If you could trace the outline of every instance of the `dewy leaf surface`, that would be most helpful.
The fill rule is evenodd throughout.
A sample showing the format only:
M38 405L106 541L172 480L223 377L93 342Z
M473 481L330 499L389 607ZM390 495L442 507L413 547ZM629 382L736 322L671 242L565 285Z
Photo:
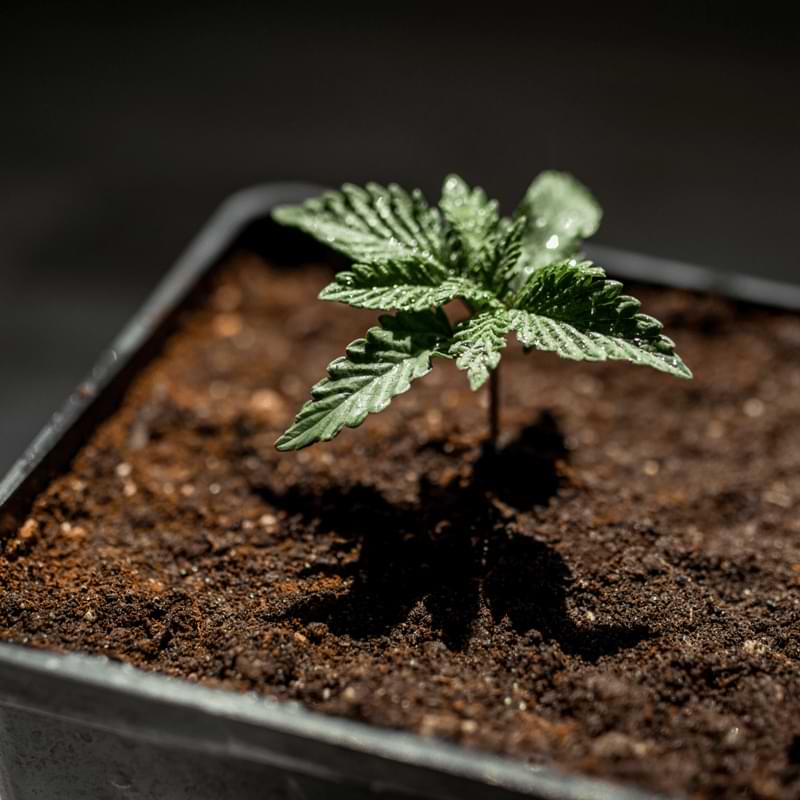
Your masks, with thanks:
M577 260L582 240L597 231L602 211L584 185L565 173L545 172L532 183L514 218L499 217L497 203L453 174L445 180L439 209L429 208L418 191L408 192L395 185L369 184L362 188L349 184L298 206L277 208L272 214L278 222L300 228L349 256L354 263L322 290L319 298L368 309L397 311L397 315L380 317L380 325L347 347L346 355L329 364L328 377L312 388L311 397L276 444L280 450L296 449L335 437L345 426L358 427L368 414L383 410L397 394L407 391L412 381L428 373L433 356L453 358L477 390L498 366L508 333L513 330L523 345L578 360L625 360L689 379L691 375L657 320L641 313L639 301L623 294L620 283L607 279L604 270ZM471 315L452 330L442 307L457 298L464 301Z
M522 251L522 239L526 224L525 217L519 217L513 221L505 219L501 220L494 237L493 256L486 270L486 276L485 280L497 297L504 299L512 285L519 268Z
M320 299L345 303L355 307L372 309L416 311L443 305L456 298L462 298L475 306L499 305L495 295L465 276L451 275L437 263L390 261L373 265L356 264L351 271L337 273L334 281L321 291Z
M692 374L675 351L674 343L661 333L661 323L649 316L639 312L639 301L622 293L622 284L605 278L605 271L586 262L577 265L566 262L541 269L534 273L512 301L513 309L508 312L511 327L524 346L557 353L563 357L578 360L625 360L650 367L684 378L690 378Z
M600 206L586 187L569 174L547 170L537 177L530 186L518 210L527 220L523 246L526 259L526 274L544 266L573 257L579 252L582 240L593 235L599 227L602 215Z
M471 189L458 175L449 175L444 181L441 200L439 204L446 219L456 236L456 240L452 259L457 270L462 273L476 275L481 274L491 253L491 236L499 222L497 201L489 200L481 188Z
M469 318L457 326L448 352L456 359L457 366L466 372L472 389L476 390L482 386L489 377L491 370L496 368L501 358L501 351L506 345L506 335L511 325L510 313L504 309L486 311Z
M385 187L370 182L364 189L347 183L338 191L332 191L297 206L284 206L273 210L273 217L280 223L300 228L324 243L342 252L357 262L371 264L393 261L413 261L443 266L443 229L440 211L429 208L419 191L407 192L395 184Z
M394 316L380 317L380 326L369 330L366 337L355 341L347 347L345 356L335 360L328 366L328 376L311 389L311 398L301 409L290 428L278 440L275 446L280 450L296 450L317 442L332 440L345 426L355 427L361 424L368 414L383 411L395 396L408 390L412 381L427 374L431 368L431 360L434 355L446 355L441 350L451 337L451 329L443 311L426 311L412 313L402 312Z

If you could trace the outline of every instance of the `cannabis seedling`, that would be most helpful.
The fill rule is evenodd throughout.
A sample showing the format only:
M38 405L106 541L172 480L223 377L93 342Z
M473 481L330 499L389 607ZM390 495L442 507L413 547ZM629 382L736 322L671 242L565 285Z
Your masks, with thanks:
M272 213L275 221L301 229L351 258L355 263L322 291L319 298L363 308L397 312L379 317L379 322L328 366L328 376L311 389L311 398L276 444L278 450L293 450L334 438L345 426L358 427L369 413L377 413L431 370L433 357L451 359L466 372L473 391L490 379L490 442L493 447L498 434L498 366L508 333L513 331L525 349L552 351L565 358L598 361L619 358L688 379L691 375L657 320L639 312L640 302L622 293L622 284L607 279L603 269L578 258L582 240L597 231L602 211L586 188L567 174L545 171L531 185L513 218L500 217L497 203L456 176L446 178L438 208L429 207L418 190L409 193L395 185L346 186L298 206L279 207ZM458 298L470 309L468 318L452 326L442 306Z

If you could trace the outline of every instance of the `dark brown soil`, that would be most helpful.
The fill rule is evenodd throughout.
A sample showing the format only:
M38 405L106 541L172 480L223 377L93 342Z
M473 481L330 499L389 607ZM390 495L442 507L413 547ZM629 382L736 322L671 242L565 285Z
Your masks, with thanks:
M695 797L798 798L800 789L800 318L674 291L642 290L646 310L663 319L698 378L687 383L636 366L571 363L509 347L503 362L505 447L495 462L481 456L486 398L469 392L464 375L444 362L386 411L332 443L292 454L276 453L273 443L331 359L375 317L314 300L328 273L320 266L287 273L243 255L224 271L207 306L191 314L162 357L136 383L123 407L79 454L70 473L54 481L0 557L0 638L42 648L100 653L152 670L238 691L254 690L333 714L452 739L479 748Z

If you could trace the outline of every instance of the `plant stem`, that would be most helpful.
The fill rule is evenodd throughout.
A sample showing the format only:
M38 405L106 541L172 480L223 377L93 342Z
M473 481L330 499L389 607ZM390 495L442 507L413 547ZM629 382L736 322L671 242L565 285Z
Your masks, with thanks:
M494 454L497 450L497 443L499 438L500 416L500 369L499 365L490 372L489 387L489 450Z

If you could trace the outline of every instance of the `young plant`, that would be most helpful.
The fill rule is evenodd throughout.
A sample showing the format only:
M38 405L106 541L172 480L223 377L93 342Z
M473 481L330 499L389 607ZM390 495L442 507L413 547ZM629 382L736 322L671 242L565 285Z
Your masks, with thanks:
M428 206L418 189L409 193L396 185L347 185L297 206L278 207L272 214L277 222L300 228L353 260L351 270L338 273L319 298L357 307L396 312L379 318L378 325L346 348L346 354L329 364L328 376L311 389L311 397L276 444L278 450L294 450L335 437L344 427L358 427L369 413L377 413L431 370L433 358L451 359L466 372L473 391L490 381L490 444L494 447L498 434L498 367L507 336L512 331L525 348L552 351L569 359L599 361L618 358L685 378L692 376L657 320L639 312L640 302L622 293L621 283L607 279L604 270L579 257L582 240L597 231L602 210L586 188L568 174L545 171L532 184L512 218L500 217L497 203L453 174L446 178L438 208ZM470 316L453 327L442 307L457 298L466 305Z

